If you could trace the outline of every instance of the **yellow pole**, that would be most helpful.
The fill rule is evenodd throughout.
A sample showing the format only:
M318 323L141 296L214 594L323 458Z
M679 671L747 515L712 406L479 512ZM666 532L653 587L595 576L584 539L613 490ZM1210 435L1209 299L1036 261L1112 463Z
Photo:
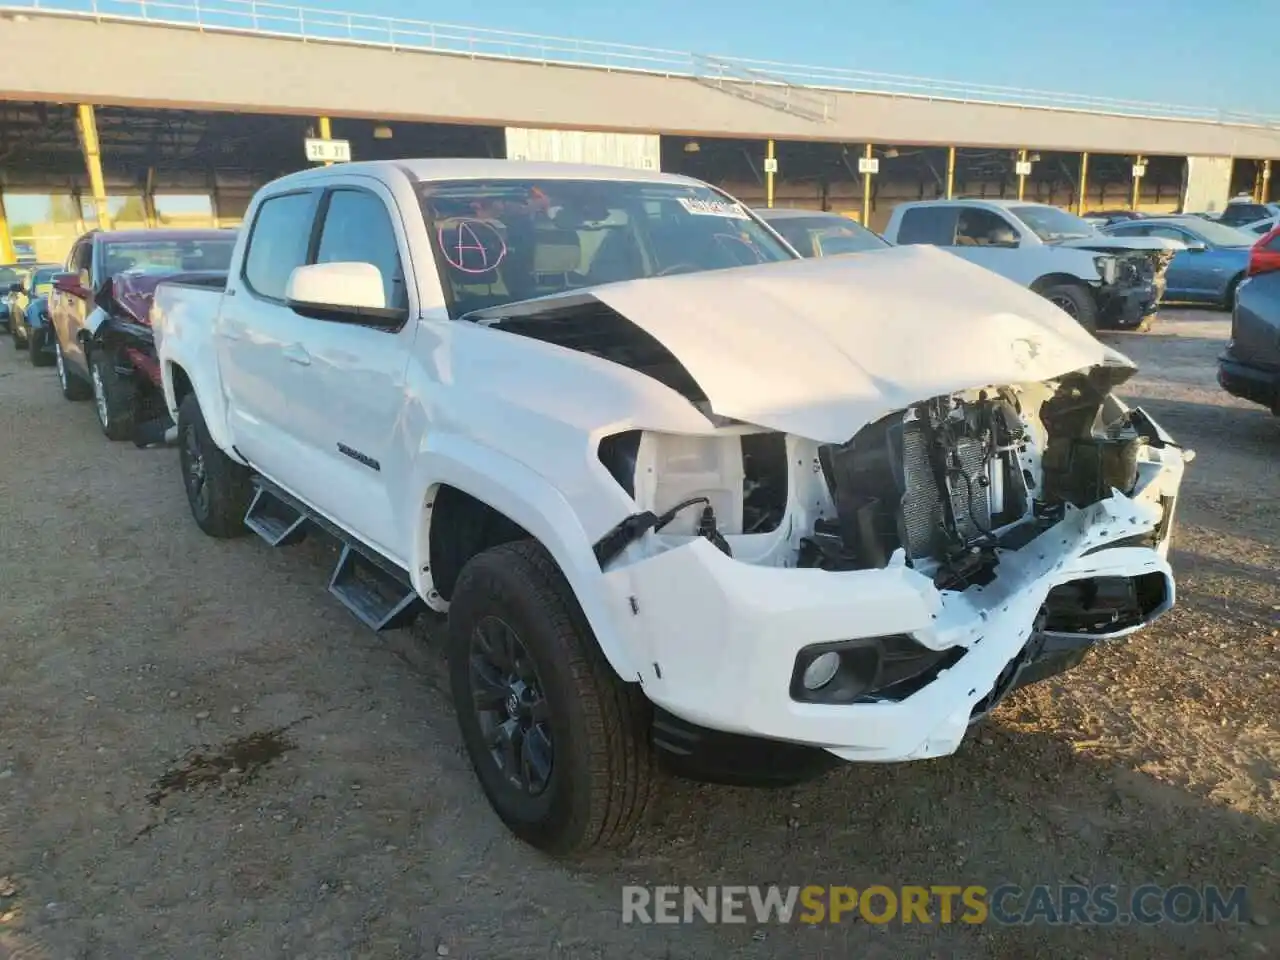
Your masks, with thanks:
M766 187L767 193L766 204L768 208L774 207L775 191L775 176L773 168L773 162L776 158L775 151L775 142L772 138L767 141L767 147L766 158L767 162L766 177Z
M1081 158L1079 186L1076 203L1076 211L1077 215L1082 215L1085 211L1085 197L1087 190L1087 184L1088 164L1089 156L1088 152L1083 152Z
M148 168L145 185L143 199L144 217L147 227L158 227L158 217L155 204L154 186L155 172L154 168Z
M1270 184L1272 169L1272 161L1269 159L1263 161L1261 177L1261 195L1258 202L1264 203L1269 202L1270 190ZM0 214L2 214L2 208L0 208Z
M318 135L320 139L327 140L332 139L330 118L326 116L322 116L318 118ZM324 166L332 165L332 161L325 161Z
M1017 199L1023 202L1025 194L1025 186L1026 176L1022 173L1018 173L1018 184ZM1027 152L1025 148L1018 151L1018 164L1026 163L1027 157Z
M16 259L16 254L13 245L11 232L8 223L6 210L2 191L0 191L0 263L13 263Z
M869 227L869 222L871 211L872 174L868 171L863 174L862 221L863 226ZM874 153L873 144L867 143L864 150L864 158L869 161L873 159Z
M946 191L945 195L948 200L953 198L954 190L954 181L956 165L956 147L952 146L948 148L948 156L946 178Z
M81 104L77 107L79 132L91 189L97 214L98 227L103 230L110 230L112 226L106 193L101 161L101 154L94 107L88 104Z
M1141 190L1141 174L1136 174L1132 176L1131 210L1137 211L1139 205ZM1135 166L1140 166L1144 164L1144 158L1140 155L1135 158Z

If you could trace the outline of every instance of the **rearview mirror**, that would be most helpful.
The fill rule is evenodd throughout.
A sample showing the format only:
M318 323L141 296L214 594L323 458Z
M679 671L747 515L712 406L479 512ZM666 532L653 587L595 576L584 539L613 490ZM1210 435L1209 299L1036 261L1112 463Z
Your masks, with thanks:
M7 292L17 294L22 293L24 289L22 283L16 282L10 285Z
M317 319L377 326L397 326L407 318L408 310L387 307L382 274L376 266L365 262L329 262L298 267L292 271L286 289L286 301L289 307L299 314Z

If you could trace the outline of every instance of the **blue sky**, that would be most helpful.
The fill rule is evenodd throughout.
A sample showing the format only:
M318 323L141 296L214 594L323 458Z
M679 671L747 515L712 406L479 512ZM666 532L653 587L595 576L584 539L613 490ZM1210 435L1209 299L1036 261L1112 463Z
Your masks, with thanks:
M708 53L885 72L1280 115L1280 84L1277 80L1276 42L1280 41L1280 0L907 0L648 0L640 3L623 0L489 0L448 4L408 0L302 0L304 5L584 39L621 42Z

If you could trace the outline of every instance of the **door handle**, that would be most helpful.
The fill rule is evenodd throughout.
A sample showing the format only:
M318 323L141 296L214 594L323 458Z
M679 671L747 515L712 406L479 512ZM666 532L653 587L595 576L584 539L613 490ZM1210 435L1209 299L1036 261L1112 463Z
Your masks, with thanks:
M299 344L292 344L285 347L283 351L285 358L290 362L305 366L310 365L311 361L309 353Z

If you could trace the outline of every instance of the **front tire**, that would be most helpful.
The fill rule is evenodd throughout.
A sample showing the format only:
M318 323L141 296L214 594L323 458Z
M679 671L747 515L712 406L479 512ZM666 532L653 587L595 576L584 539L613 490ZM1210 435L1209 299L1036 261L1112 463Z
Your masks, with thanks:
M1098 307L1094 297L1089 289L1079 284L1069 283L1058 283L1049 285L1037 290L1043 297L1053 303L1073 318L1089 333L1096 334L1098 327Z
M649 739L650 705L634 685L623 683L612 671L562 573L540 543L522 540L486 550L467 563L459 577L449 610L448 660L451 688L462 737L481 786L497 814L520 839L552 855L573 855L628 842L645 813L654 780L653 754Z
M119 441L130 439L133 434L135 418L136 385L118 372L109 353L95 351L91 356L90 365L95 406L100 425L104 433L110 440Z
M42 367L51 365L56 361L46 353L44 349L45 338L49 336L48 328L42 328L38 330L32 330L28 337L27 349L30 361L33 366Z
M66 362L60 343L57 339L55 333L55 366L62 394L68 401L81 401L89 399L92 395L91 387L71 373Z
M194 519L202 531L211 537L227 539L244 535L249 530L243 523L252 495L252 485L248 469L230 458L218 447L211 437L195 394L190 392L179 405L177 428L180 464L187 498Z

